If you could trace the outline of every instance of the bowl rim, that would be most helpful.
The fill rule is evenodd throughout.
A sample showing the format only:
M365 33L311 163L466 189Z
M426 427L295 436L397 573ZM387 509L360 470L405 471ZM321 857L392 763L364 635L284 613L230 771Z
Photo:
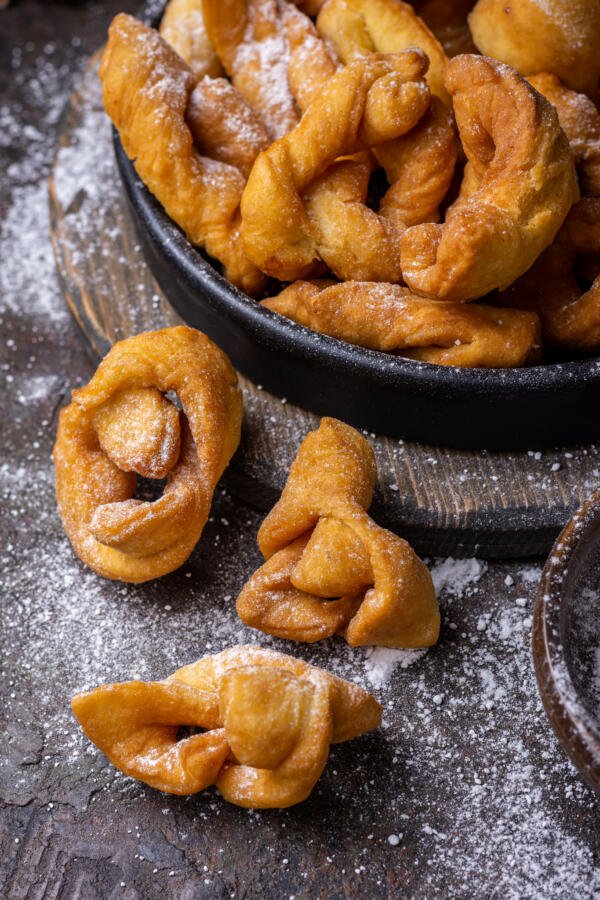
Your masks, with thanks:
M568 666L563 638L564 615L562 608L563 593L571 565L583 540L600 524L600 489L597 489L582 505L566 525L557 539L545 564L537 591L533 617L532 650L536 678L543 705L554 730L570 758L590 786L600 795L600 721L596 722L580 700Z
M414 388L431 386L432 380L442 383L449 394L474 392L478 396L512 394L517 389L527 394L563 386L566 378L572 389L596 376L600 386L600 354L580 358L538 365L504 368L462 367L429 363L366 348L314 331L265 307L228 281L187 238L140 179L133 164L125 155L118 134L114 131L121 173L128 169L132 197L157 240L201 293L206 292L207 284L219 300L227 302L241 321L255 333L261 332L266 340L276 345L285 342L287 353L292 348L297 356L312 357L326 363L327 357L360 371L374 383L393 386L401 382ZM146 0L136 15L147 24L156 26L167 0Z

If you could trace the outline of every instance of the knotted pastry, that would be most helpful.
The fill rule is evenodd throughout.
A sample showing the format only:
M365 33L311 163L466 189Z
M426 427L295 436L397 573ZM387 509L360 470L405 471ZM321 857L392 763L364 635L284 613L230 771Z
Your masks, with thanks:
M224 62L235 82L267 123L271 122L270 134L285 134L297 120L296 110L287 103L281 107L281 98L289 95L280 85L288 85L300 109L305 111L326 82L335 74L339 65L320 38L311 20L292 4L281 0L275 5L248 3L239 5L239 13L254 25L242 40L240 29L233 34L220 11L208 4L209 26L223 54ZM400 277L399 254L396 236L388 224L365 206L371 167L368 160L337 162L316 181L305 198L306 212L314 230L315 241L323 250L323 259L340 274L362 276ZM271 17L265 31L281 50L277 69L280 89L265 96L253 87L254 82L248 78L248 67L255 74L261 41L258 23L263 16ZM237 64L240 53L244 62L243 68ZM340 218L345 221L345 227L340 230Z
M307 218L311 226L315 243L324 262L341 277L399 280L401 276L398 236L392 224L366 206L370 177L373 170L373 161L366 152L352 158L335 161L306 190L302 198ZM309 19L290 4L284 6L284 20L289 49L288 76L293 93L302 111L306 111L323 86L339 68Z
M297 282L285 289L277 296L264 301L262 305L316 331L371 349L398 353L403 356L434 364L474 367L498 367L519 366L537 361L541 354L541 339L539 318L535 313L470 304L442 303L417 296L404 287L382 283L348 282L340 284Z
M382 56L376 54L356 60L332 76L311 103L298 126L259 155L250 174L241 202L243 240L248 256L263 271L282 280L290 280L310 274L316 261L323 258L339 277L347 277L344 262L351 268L355 262L354 258L345 259L336 245L335 259L331 259L322 236L305 209L302 195L337 159L385 142L409 131L421 118L429 105L429 91L422 77L427 62L421 51L413 50L402 54ZM392 255L398 259L394 227L380 227L382 220L379 216L374 228L380 232L379 252L384 261ZM364 221L376 215L360 204ZM332 226L347 229L345 218ZM357 189L350 178L350 194Z
M166 681L145 683L140 681L104 685L72 698L72 709L87 736L119 770L161 791L182 795L198 792L214 783L226 800L239 806L258 808L288 807L307 798L325 767L331 743L345 741L380 726L382 709L373 696L358 686L294 658L255 646L237 646L179 669ZM182 726L206 730L178 740L178 732Z
M258 543L266 562L245 585L237 600L237 610L242 621L271 635L310 643L340 633L351 646L374 644L391 647L428 647L437 641L440 624L439 610L429 571L405 540L376 525L366 512L371 502L376 473L375 457L369 444L356 430L334 419L324 417L318 429L310 433L301 444L280 500L266 518L258 532Z
M408 229L401 235L401 261L404 280L414 292L436 299L461 302L481 297L496 288L504 288L529 268L540 253L551 243L571 206L579 196L572 155L554 107L515 71L494 60L465 54L449 61L446 73L446 85L453 98L455 116L468 162L459 198L448 210L444 224L421 224Z
M108 42L99 71L103 86L104 107L118 130L125 152L133 160L138 175L192 242L205 248L208 253L223 264L228 279L251 293L259 291L265 283L264 275L246 257L239 235L239 204L245 181L243 175L234 167L200 155L194 146L191 133L185 119L188 103L196 81L189 67L154 29L148 28L131 16L119 14L110 25Z
M189 66L198 82L206 76L217 77L222 74L222 68L217 55L209 40L204 23L202 8L202 0L169 0L160 23L160 34Z
M393 223L399 241L401 233L408 227L426 222L438 222L440 217L439 210L452 182L458 153L458 141L452 112L437 96L432 96L429 108L415 127L400 139L382 145L375 150L376 157L385 170L390 186L380 202L379 214Z
M515 308L534 311L540 317L544 342L558 348L591 352L600 350L600 269L598 265L600 254L600 198L584 198L573 207L555 241L523 276L498 297L498 302ZM576 266L581 257L593 261L591 283L587 289L582 290Z
M408 226L423 222L439 220L439 208L450 187L457 159L458 143L448 95L443 82L447 59L438 42L408 4L388 0L327 0L318 19L319 28L345 63L374 52L397 53L409 47L418 47L426 52L429 60L429 67L425 75L433 95L430 107L415 127L399 139L382 144L374 149L374 155L385 171L390 187L382 199L378 212L394 225L391 240L395 245L383 253L382 257L399 259L398 244L400 233ZM357 280L401 281L401 275L397 265L387 272L374 269L346 271L342 277ZM354 228L341 229L338 224L343 212L332 209L332 215L322 214L319 220L335 224L327 230L325 245L331 246L338 232L352 235ZM373 245L370 237L360 235L357 242L364 247ZM358 192L356 202L365 203L366 188ZM329 265L339 275L338 267Z
M573 91L565 87L556 76L548 73L540 73L528 78L529 82L555 106L561 126L567 136L575 162L582 196L600 197L600 112L587 95Z
M405 227L426 221L438 221L438 208L449 189L457 157L457 139L451 111L438 97L432 97L430 106L415 127L401 138L381 144L373 152L385 170L390 186L380 203L378 216L365 205L373 163L366 154L333 163L303 194L304 207L322 258L340 277L357 280L401 281L399 235ZM341 4L336 1L325 4L321 24L324 32L346 62L372 53L380 40L390 51L400 51L406 46L406 22L409 35L418 35L437 61L439 78L433 77L433 85L441 85L446 61L439 49L432 50L431 37L421 24L414 25L414 13L392 0L385 0L376 10L360 3ZM339 67L309 19L288 3L283 5L283 18L289 50L288 77L293 93L303 113ZM390 15L395 28L384 34ZM373 24L373 35L369 35L368 26ZM402 23L405 30L397 30Z
M143 582L171 572L184 563L196 545L208 517L215 486L239 442L243 404L235 373L225 355L203 333L182 326L141 334L115 344L86 386L73 392L71 404L61 411L54 451L56 490L59 511L68 537L81 560L104 577L130 582ZM137 475L148 478L168 478L162 496L152 503L133 499ZM165 395L176 392L184 410L181 414Z
M374 158L365 153L335 162L308 187L302 199L321 257L334 272L346 279L396 281L401 279L399 234L405 227L421 222L438 220L438 210L451 182L457 156L457 139L451 111L438 97L433 97L429 108L414 128L401 138L380 145L373 153L385 170L390 186L379 203L379 215L366 206L370 177L374 167ZM289 50L288 79L298 104L304 113L322 87L339 68L309 19L287 2L282 9ZM352 46L349 37L345 48L348 59L365 54L361 41ZM398 50L404 45L399 39Z
M600 3L596 0L493 0L478 0L468 19L474 42L482 53L507 63L524 75L546 72L555 73L569 88L596 95L600 70Z
M203 155L235 167L247 178L258 154L269 146L270 141L260 118L229 81L223 78L205 78L196 85L190 96L186 114L186 120L196 145Z

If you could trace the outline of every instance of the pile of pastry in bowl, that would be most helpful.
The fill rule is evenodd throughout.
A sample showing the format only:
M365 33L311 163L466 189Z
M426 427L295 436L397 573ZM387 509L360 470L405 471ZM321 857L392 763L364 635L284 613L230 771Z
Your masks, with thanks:
M219 263L226 278L270 309L314 330L360 346L428 362L455 366L508 367L600 351L600 114L596 105L600 61L600 3L595 0L484 0L459 2L380 0L227 0L169 0L158 31L123 13L113 20L101 66L104 104L140 177L193 244Z

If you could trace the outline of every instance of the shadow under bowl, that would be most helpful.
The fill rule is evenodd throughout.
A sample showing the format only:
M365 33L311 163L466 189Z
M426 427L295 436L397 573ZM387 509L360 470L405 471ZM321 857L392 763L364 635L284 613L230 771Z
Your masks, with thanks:
M600 439L600 417L596 412L600 396L600 358L591 358L516 369L470 369L422 363L391 354L368 350L312 331L265 308L232 285L188 240L142 183L115 134L115 148L118 167L147 262L168 300L185 321L208 334L229 356L237 370L271 392L315 413L335 416L370 432L433 444L470 449L513 449L573 444ZM138 16L149 25L157 25L164 4L153 0L143 7Z
M600 795L600 489L590 497L568 523L558 538L543 570L535 605L532 642L535 671L542 700L552 726L572 761L588 784Z

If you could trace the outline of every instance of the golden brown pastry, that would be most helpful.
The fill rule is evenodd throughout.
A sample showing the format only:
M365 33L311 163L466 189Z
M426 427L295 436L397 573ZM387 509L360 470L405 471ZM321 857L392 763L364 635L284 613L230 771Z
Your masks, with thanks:
M204 21L210 39L223 65L233 84L260 116L271 140L276 140L291 130L298 122L299 114L289 86L287 73L288 53L279 0L203 0Z
M330 258L304 207L303 194L340 156L352 154L392 139L409 131L423 115L429 104L429 91L422 77L426 64L423 53L415 50L393 56L372 55L355 61L331 77L310 105L297 128L273 144L257 158L242 198L242 232L245 248L252 261L265 272L284 281L310 274L316 261L322 257L340 278L349 277L355 267L355 257L350 253L344 256L335 247L336 259ZM384 239L388 229L390 238L378 251L387 265L387 250L394 251L393 228L377 223L380 240ZM374 215L358 198L356 187L350 184L359 207L357 218L369 228ZM336 226L347 230L346 216Z
M539 258L527 272L504 292L499 294L497 303L536 312L541 319L543 340L546 344L563 349L588 352L600 351L600 198L584 198L573 207L555 241ZM591 262L590 285L582 290L577 264L580 258Z
M363 157L350 160L343 160L333 164L307 188L302 197L306 217L317 253L330 270L342 278L400 281L401 277L399 233L395 223L372 210L366 204L372 165Z
M541 354L540 324L537 314L472 304L442 303L417 296L402 286L381 283L347 282L339 284L296 282L274 297L264 301L262 305L316 331L371 349L397 353L403 356L434 364L473 367L499 367L520 366L537 361Z
M129 582L142 582L165 575L182 565L195 547L209 514L214 489L239 442L243 406L236 376L226 356L206 336L191 328L180 326L138 335L115 344L87 385L73 392L72 401L60 414L54 456L57 501L63 525L78 557L102 576ZM152 503L133 499L137 475L148 478L168 478L162 496ZM181 414L165 396L169 392L176 393L183 407Z
M478 0L468 19L474 42L482 53L507 63L524 75L546 72L555 73L569 88L596 95L600 70L600 0L507 0Z
M325 44L311 20L291 3L283 2L280 5L283 26L288 48L288 79L291 90L301 112L305 112L311 102L324 84L341 66L339 59Z
M554 108L515 71L495 60L465 54L450 60L446 72L446 85L453 98L455 116L468 162L459 197L448 210L444 224L421 224L408 229L401 235L401 258L404 280L414 292L436 299L462 302L481 297L496 288L505 288L530 267L539 254L551 243L571 206L579 196L572 155Z
M246 256L239 234L239 203L246 179L236 168L203 156L196 150L185 117L189 99L195 84L191 70L158 33L129 15L119 14L109 28L109 38L100 68L105 109L118 130L125 152L133 160L138 175L192 242L205 248L208 253L223 264L228 279L251 294L261 290L265 282L264 276Z
M458 152L458 140L452 111L437 96L432 96L429 108L415 127L403 137L379 146L374 151L379 163L383 166L390 186L380 202L379 213L394 224L398 237L408 227L426 222L438 222L440 217L440 207L452 183Z
M190 96L186 114L186 121L199 151L203 155L235 167L247 178L258 154L269 146L270 141L260 118L229 81L223 78L205 78L196 85Z
M225 0L170 0L160 29L199 73L209 69L217 54L231 79L204 77L198 82L189 67L156 32L124 14L114 19L101 69L105 105L141 178L192 240L223 264L228 279L255 296L265 288L267 275L291 282L333 273L343 284L298 281L264 304L318 331L353 343L436 363L469 366L525 365L540 358L538 315L549 344L585 350L596 348L596 314L600 251L588 249L579 232L592 207L582 206L565 221L579 194L574 160L583 198L600 196L600 116L590 98L565 86L586 74L584 89L594 94L600 70L600 1L565 5L563 0L519 0L501 8L491 0L479 0L470 16L476 31L519 54L521 70L536 61L529 83L500 61L469 54L448 59L437 38L442 37L452 54L465 39L465 18L472 0L420 0L411 5L398 0ZM155 440L165 446L174 424L160 392L128 393L104 415L107 421L135 412L156 426ZM94 424L111 460L125 464L137 452L149 472L160 453L122 440L118 427L105 427L99 420ZM455 306L498 291L508 298L506 311L492 305L466 310ZM458 145L455 114L467 159L461 185L454 174ZM526 17L537 39L506 31L504 22L521 23ZM546 36L554 64L538 72L545 49L539 35ZM568 41L577 45L573 64L564 47ZM370 178L379 164L388 180L384 191L383 176ZM110 533L111 523L100 519L95 526ZM185 453L184 432L176 437ZM568 67L571 81L558 69Z
M447 58L439 42L422 20L417 15L411 5L400 0L326 0L317 19L317 26L320 33L326 37L341 60L346 64L358 56L364 56L374 53L398 53L407 49L420 48L427 54L429 65L426 77L432 93L448 103L450 99L443 81Z
M366 153L360 153L351 158L334 161L307 189L302 197L307 217L312 227L314 239L323 260L329 268L345 277L399 280L401 276L399 246L397 230L404 223L397 221L391 223L366 206L370 177L376 162ZM288 75L292 91L303 113L325 84L340 67L319 36L311 21L288 2L284 7L284 20L289 49ZM416 157L407 154L402 172L407 174L412 162ZM419 200L427 194L427 185L421 183ZM423 145L422 160L428 154ZM409 179L414 188L414 179Z
M433 97L429 108L415 127L400 139L384 143L374 150L374 155L385 170L390 186L379 203L379 214L366 206L370 177L377 164L371 153L358 154L351 160L337 160L311 184L303 195L304 206L323 260L331 270L345 278L396 281L401 279L399 234L407 226L426 221L438 221L439 207L450 185L457 155L457 139L451 111L438 97ZM291 88L303 113L324 85L339 67L309 19L287 2L283 13L289 50L288 76ZM353 57L365 55L359 41L352 52ZM346 48L350 56L351 45L349 41Z
M206 76L217 77L222 74L222 67L207 35L202 12L202 0L168 0L159 28L160 34L189 66L198 81Z
M326 233L318 238L331 256L340 240L348 244L356 234L356 249L353 255L360 259L369 246L374 257L376 243L382 244L379 259L389 261L387 266L348 267L324 257L329 266L338 276L347 280L375 280L396 282L401 280L399 237L404 228L418 223L439 221L439 208L451 184L457 158L458 142L448 94L443 83L447 59L436 39L408 5L392 0L328 0L321 11L318 21L319 27L345 63L376 52L396 53L414 45L427 52L430 63L426 76L433 95L430 107L416 127L400 138L374 147L373 154L384 169L390 186L379 205L379 214L389 221L382 222L366 213L370 228L367 232L355 226L341 229L338 222L343 218L343 206L332 208L333 199L326 196L327 208L312 211L314 218L326 227ZM368 174L361 176L365 188L346 191L340 202L351 206L353 218L358 216L366 197Z
M576 166L582 196L600 197L600 111L587 95L573 91L565 87L556 76L548 73L539 73L528 78L529 82L555 106L561 126L567 135Z
M287 807L302 801L310 794L327 761L330 744L347 740L380 726L382 709L373 696L358 686L295 658L256 646L237 646L179 669L166 681L145 683L140 681L104 685L72 698L73 711L87 736L119 770L162 791L182 795L196 793L214 783L226 800L239 806L255 808ZM177 739L181 726L206 729L201 733Z
M345 277L400 277L400 261L397 237L391 225L366 206L370 177L376 163L367 152L333 162L307 189L302 197L307 217L312 227L315 242L323 254L323 261L335 271L344 273ZM284 2L282 9L289 51L288 76L290 87L303 114L328 80L341 68L341 64L319 35L313 23L292 4Z
M266 562L247 582L237 600L237 611L244 623L278 637L309 642L341 633L351 646L375 644L390 647L426 647L436 643L441 622L430 573L406 541L375 524L365 512L371 502L376 473L374 454L369 444L356 430L332 418L323 418L318 429L303 439L280 499L261 526L257 539Z

